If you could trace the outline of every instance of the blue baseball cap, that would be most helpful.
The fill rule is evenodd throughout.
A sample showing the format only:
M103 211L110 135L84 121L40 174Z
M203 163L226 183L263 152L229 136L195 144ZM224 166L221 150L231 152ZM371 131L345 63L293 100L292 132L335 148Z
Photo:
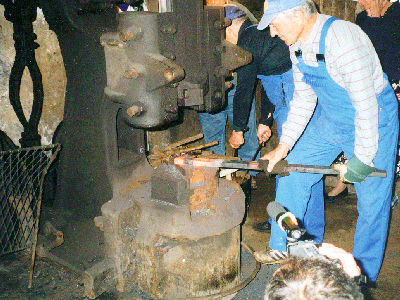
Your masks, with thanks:
M232 6L225 6L225 17L230 19L231 21L235 19L246 15L245 13L236 6L230 5Z
M120 4L118 4L119 9L124 12L128 10L129 6L128 4L122 3Z
M262 18L257 28L257 29L262 30L269 26L272 21L278 14L282 12L303 4L307 0L266 0L264 3L264 13Z

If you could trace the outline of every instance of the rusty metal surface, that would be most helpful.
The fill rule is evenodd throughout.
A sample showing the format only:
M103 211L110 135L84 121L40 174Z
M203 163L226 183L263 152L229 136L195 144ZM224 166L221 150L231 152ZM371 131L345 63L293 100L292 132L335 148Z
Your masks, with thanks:
M222 56L222 65L225 69L232 70L236 69L251 62L253 58L251 53L241 48L236 45L231 43L226 40L225 39L222 43L222 50L221 48Z
M110 258L106 259L101 261L96 264L83 272L83 280L85 291L85 296L91 299L96 299L100 295L111 288L115 283L113 277L112 270L113 264Z
M210 199L210 203L215 206L215 214L191 214L188 204L178 206L151 198L151 182L145 183L123 196L116 197L111 201L103 205L101 221L104 231L107 250L114 263L113 271L117 282L117 288L120 292L129 291L137 284L141 290L152 297L161 298L182 298L216 293L231 288L240 282L240 227L245 211L245 198L243 192L237 183L221 179L215 196Z
M154 199L164 201L173 204L177 205L181 205L188 204L190 198L193 192L187 188L189 183L185 175L180 172L174 165L160 165L155 171L151 179L151 198Z

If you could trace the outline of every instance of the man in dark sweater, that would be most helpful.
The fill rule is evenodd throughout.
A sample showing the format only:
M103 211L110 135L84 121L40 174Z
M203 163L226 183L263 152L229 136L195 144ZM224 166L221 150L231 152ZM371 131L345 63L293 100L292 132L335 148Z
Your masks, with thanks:
M237 83L237 74L235 72L230 79L231 87L226 92L227 104L225 108L219 112L213 114L205 112L199 113L199 119L204 137L203 142L208 143L214 141L218 141L218 145L213 146L209 148L214 154L221 155L225 155L226 151L225 152L226 123L228 118L233 124L233 99L235 94ZM245 123L245 127L248 128L244 134L244 143L237 152L237 156L242 160L246 161L253 160L258 147L256 116L256 110L255 101L253 101L253 86L250 95L249 111ZM230 6L226 8L225 14L226 18L233 20L244 15L244 12L239 10L234 6ZM254 187L255 181L254 177L258 173L254 171L250 171L251 181L252 187ZM256 158L258 160L260 156L259 152ZM232 43L236 44L236 40Z
M360 0L359 2L365 10L358 14L355 23L360 26L363 31L368 35L377 53L384 72L387 76L396 94L398 101L400 101L400 14L400 4L398 1L394 2L387 0ZM396 167L396 178L400 178L400 152L398 152ZM396 194L392 200L392 208L397 204L397 197Z
M400 49L399 45L400 41L400 3L387 0L360 0L360 4L366 9L358 14L355 23L360 26L370 39L377 53L382 66L383 71L387 74L389 81L396 84L394 88L398 87L397 93L400 93Z
M257 134L260 143L267 141L271 134L272 119L272 113L277 123L278 134L280 135L281 125L285 120L294 86L288 47L278 38L272 38L267 28L265 31L259 31L256 26L250 20L245 17L241 17L233 20L232 25L227 28L226 35L227 40L234 43L253 54L253 61L249 64L237 69L237 85L233 103L233 132L229 142L233 148L239 148L243 143L243 132L247 130L246 122L249 116L249 113L257 80L258 77L261 81L268 97L262 97L261 110L261 115Z

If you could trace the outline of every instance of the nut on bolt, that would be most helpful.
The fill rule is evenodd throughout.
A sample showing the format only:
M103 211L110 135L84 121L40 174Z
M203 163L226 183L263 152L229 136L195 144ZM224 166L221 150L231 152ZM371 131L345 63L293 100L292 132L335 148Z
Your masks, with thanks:
M142 113L142 107L136 106L138 105L134 105L130 107L129 107L126 112L127 112L128 116L133 117Z
M232 24L232 22L229 18L225 18L222 20L216 20L214 23L214 28L219 29L221 30L226 28Z
M217 99L222 99L223 95L221 91L217 90L216 92L215 90L214 97Z
M133 32L131 31L123 31L125 32L120 32L119 35L120 35L120 39L125 42L128 41L132 40L134 36Z
M144 33L142 28L140 27L135 27L124 31L121 31L119 34L120 39L124 42L130 41L133 40L137 40L144 36L143 35Z
M139 77L139 72L135 69L129 69L125 71L124 76L125 78L130 79L134 79Z
M171 69L166 69L164 72L164 78L169 82L173 81L175 78L175 74L173 70Z

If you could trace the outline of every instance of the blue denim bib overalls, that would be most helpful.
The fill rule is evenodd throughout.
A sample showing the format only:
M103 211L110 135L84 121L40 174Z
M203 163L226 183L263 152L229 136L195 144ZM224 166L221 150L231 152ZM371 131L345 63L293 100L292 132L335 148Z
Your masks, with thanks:
M270 101L275 107L273 117L276 123L276 127L279 139L282 133L282 126L287 119L288 114L290 107L290 103L293 98L294 88L294 81L292 68L284 73L279 75L258 75L257 78L261 80L265 91ZM306 224L309 220L313 224L320 223L315 227L318 232L311 230L310 234L315 235L317 242L322 242L323 231L325 223L324 218L315 219L314 216L315 212L313 212L304 216L304 221ZM310 197L316 201L323 201L323 181L321 180L313 186ZM276 178L276 190L280 179L278 175ZM320 210L318 213L324 214L324 210Z
M357 206L359 214L355 233L353 254L363 270L368 276L371 281L375 281L379 272L382 262L387 234L395 164L398 134L398 105L392 89L389 83L377 97L379 112L379 132L378 153L373 161L376 168L386 170L387 178L367 178L364 182L355 184L358 201ZM322 30L319 45L319 54L317 54L318 66L314 67L305 64L299 50L296 54L298 61L297 66L303 75L302 80L311 86L318 98L319 116L308 125L307 129L287 157L289 163L318 165L329 166L342 150L349 160L354 154L355 124L354 126L355 111L347 91L336 83L330 76L327 70L325 60L325 40L329 27L337 19L331 18L325 22ZM315 202L310 197L311 187L322 178L319 174L310 174L292 173L289 177L281 178L275 199L295 214L300 221L304 221L304 216L309 213L310 209L314 211L323 210L323 202ZM277 226L273 226L270 244L271 249L285 251L285 236ZM304 223L306 229L318 232L315 225ZM318 214L314 219L323 218L323 214ZM322 224L319 220L315 224Z

